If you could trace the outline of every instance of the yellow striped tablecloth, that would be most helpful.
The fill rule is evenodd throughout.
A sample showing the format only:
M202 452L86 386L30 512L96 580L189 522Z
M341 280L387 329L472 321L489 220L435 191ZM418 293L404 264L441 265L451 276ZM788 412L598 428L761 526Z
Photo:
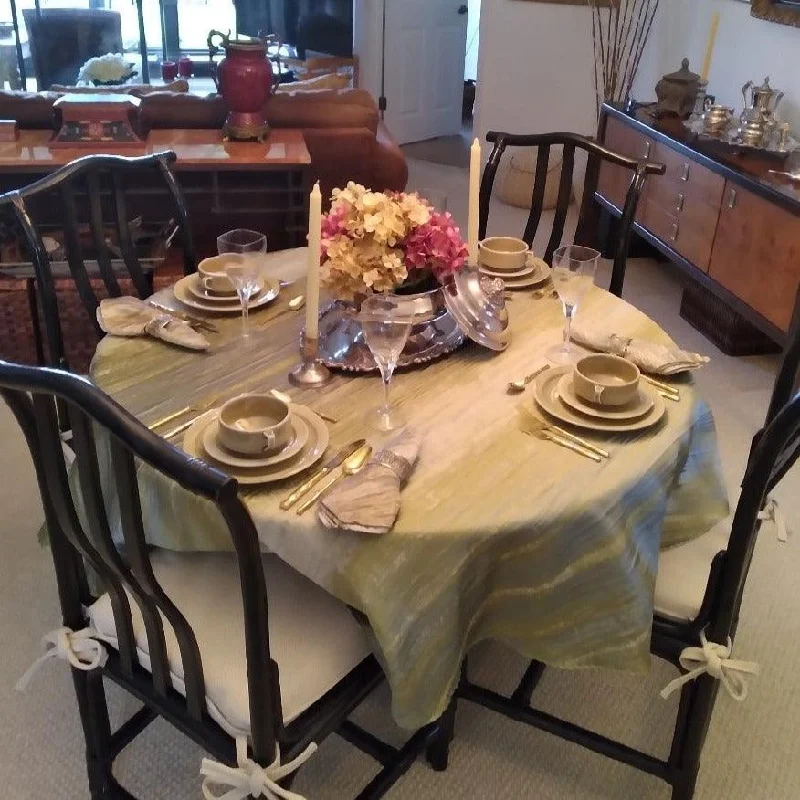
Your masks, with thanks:
M414 729L440 716L458 679L461 661L472 645L488 637L504 641L524 655L557 666L647 670L658 550L701 535L729 514L712 416L688 376L682 380L680 403L667 402L667 419L652 431L615 437L587 437L611 450L611 460L598 464L550 443L530 438L519 431L516 405L532 401L530 389L523 397L506 395L505 385L544 364L543 351L561 338L563 319L559 302L520 291L508 302L514 341L505 353L495 354L471 344L442 361L396 376L392 396L423 440L419 462L403 494L401 513L393 532L381 537L324 529L313 514L282 513L277 504L298 479L243 492L264 547L368 617L392 691L393 714L398 724ZM380 400L380 381L377 377L340 375L324 389L302 391L288 386L287 373L296 361L303 312L288 311L289 290L272 307L251 315L256 331L248 343L239 337L239 319L222 319L208 353L185 352L153 340L106 337L99 345L90 371L95 382L148 424L190 403L275 387L340 420L331 426L331 450L362 436L378 447L381 439L367 428L366 415ZM223 523L205 503L142 468L140 482L149 542L177 550L219 550L231 548ZM642 313L605 291L594 288L578 312L582 320L630 336L666 339L666 334Z

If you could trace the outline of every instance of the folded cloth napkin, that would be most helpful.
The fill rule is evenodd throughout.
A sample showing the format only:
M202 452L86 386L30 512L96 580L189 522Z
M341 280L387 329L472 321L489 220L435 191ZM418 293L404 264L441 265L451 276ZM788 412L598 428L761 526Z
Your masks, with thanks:
M624 357L638 366L643 372L656 375L673 375L687 370L696 369L710 361L708 357L682 350L675 345L664 345L641 339L626 337L606 332L594 327L576 325L572 327L571 337L573 341L590 349Z
M196 331L187 323L170 316L156 309L136 297L123 296L118 298L102 299L96 312L98 323L102 330L109 334L128 337L148 335L172 344L194 350L207 350L210 345L209 341L201 334Z
M346 478L321 499L318 508L319 519L327 528L339 528L367 533L380 534L390 531L399 513L401 488L412 472L418 456L420 443L415 434L408 429L404 429L376 454L360 472Z

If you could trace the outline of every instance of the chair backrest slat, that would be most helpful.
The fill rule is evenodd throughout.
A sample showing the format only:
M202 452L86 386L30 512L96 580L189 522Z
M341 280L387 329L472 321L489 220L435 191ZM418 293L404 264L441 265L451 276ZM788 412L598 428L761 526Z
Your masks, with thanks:
M34 394L33 405L36 415L41 460L46 481L46 488L54 508L54 518L47 520L49 533L52 538L60 532L79 553L86 559L101 579L109 597L117 626L118 648L123 669L131 675L136 661L135 644L128 597L125 592L122 583L83 528L74 504L65 466L56 409L51 398Z
M122 292L113 270L108 246L106 240L102 209L102 194L98 174L96 170L91 170L86 174L86 179L90 209L90 226L95 248L99 271L110 297L119 297Z
M714 614L711 623L711 640L721 642L735 634L746 579L752 559L760 524L758 517L767 496L785 476L800 454L800 393L798 393L775 416L765 428L750 456L743 481L740 498L734 515Z
M173 629L180 651L188 706L191 716L201 719L205 706L205 683L197 640L187 620L165 593L156 578L149 557L142 521L142 513L135 462L130 452L117 440L112 438L110 445L111 456L120 505L121 524L125 545L126 558L130 561L131 570L149 601L141 609L147 632L149 654L152 665L153 676L157 691L165 695L169 678L169 665L161 615L165 617Z
M576 149L588 153L588 164L575 238L575 243L603 250L604 243L596 240L598 229L592 220L595 202L594 193L601 164L605 162L631 171L633 177L627 195L618 231L610 291L621 296L631 232L640 196L646 177L653 174L665 174L665 165L638 161L609 150L593 140L577 134L561 132L527 135L490 131L485 138L494 145L481 181L479 235L482 240L487 234L492 191L499 164L508 147L536 147L538 151L530 211L523 238L531 246L541 223L547 181L549 157L552 147L559 146L564 150L559 181L559 188L551 234L543 257L550 263L554 251L561 245L572 196Z
M573 183L575 156L575 147L572 143L564 145L559 187L551 236L543 259L550 264L554 251L561 245L567 216L573 192Z
M98 336L102 333L96 318L96 311L101 298L96 294L86 262L81 236L87 222L91 233L91 249L95 251L99 275L109 296L120 296L122 289L106 233L116 227L122 258L137 294L144 299L152 293L152 281L146 274L139 260L130 227L121 175L131 173L155 173L158 181L166 188L173 214L168 220L180 234L186 275L193 272L196 264L188 211L183 194L170 166L176 160L175 153L165 152L146 156L129 158L109 155L90 155L76 160L30 185L0 196L0 206L12 204L24 231L40 292L48 350L48 364L66 367L62 330L53 278L53 267L42 240L42 231L53 226L63 232L67 263L79 297ZM117 219L104 224L104 200L106 210L111 208ZM110 184L113 203L102 189ZM34 210L44 212L41 222ZM53 214L54 200L57 205L57 214Z
M111 176L113 189L114 203L114 209L120 250L125 264L140 298L144 299L152 293L152 288L146 277L136 256L132 240L122 177L118 172L112 172Z
M96 312L99 302L93 290L84 259L83 249L80 242L79 223L74 191L70 182L64 182L59 185L59 191L61 199L64 222L64 243L69 269L83 304L87 310L98 333L102 333L96 320Z
M538 148L534 183L532 193L531 208L523 237L531 248L540 222L544 204L545 191L550 157L550 146L545 144Z
M167 587L161 586L148 543L138 482L152 471L213 504L228 526L239 571L243 607L252 750L259 763L271 763L282 728L278 670L270 656L266 580L255 526L238 496L238 485L229 477L174 448L128 414L86 379L63 371L0 362L0 390L24 430L35 463L46 516L65 622L75 628L86 624L84 607L94 602L85 577L86 565L95 569L108 596L116 627L117 648L109 647L109 662L105 668L140 696L169 707L174 717L187 723L212 724L207 713L202 657L194 631ZM170 625L181 653L185 697L172 690L167 653L169 634L165 622ZM58 427L57 401L65 404L72 429L75 463L67 474ZM151 665L149 674L140 667L131 610L135 603L141 613ZM115 541L117 521L114 515L118 507L121 541Z

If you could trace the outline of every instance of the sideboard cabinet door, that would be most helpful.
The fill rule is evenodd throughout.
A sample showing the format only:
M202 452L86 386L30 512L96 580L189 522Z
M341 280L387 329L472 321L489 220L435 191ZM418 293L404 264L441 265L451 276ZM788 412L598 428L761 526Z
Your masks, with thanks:
M800 218L732 183L727 181L709 269L709 275L783 331L789 330L800 280Z
M603 143L605 147L622 155L637 159L653 158L655 146L654 140L614 117L608 116ZM633 176L630 170L603 161L601 167L598 182L598 192L618 208L622 208ZM644 193L640 199L636 220L641 222L644 215Z

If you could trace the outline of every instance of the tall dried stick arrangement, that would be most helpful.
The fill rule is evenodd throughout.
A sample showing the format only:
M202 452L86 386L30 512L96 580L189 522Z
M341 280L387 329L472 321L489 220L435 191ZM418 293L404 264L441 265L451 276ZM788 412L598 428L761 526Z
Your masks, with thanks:
M587 0L592 14L592 33L595 57L596 108L598 116L601 103L605 101L619 101L629 97L661 0Z

